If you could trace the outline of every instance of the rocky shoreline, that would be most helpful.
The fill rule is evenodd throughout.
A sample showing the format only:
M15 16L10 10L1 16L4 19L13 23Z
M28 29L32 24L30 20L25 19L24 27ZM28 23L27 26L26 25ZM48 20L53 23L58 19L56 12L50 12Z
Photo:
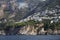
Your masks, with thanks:
M50 28L48 31L44 31L43 28L39 31L39 32L38 34L36 30L29 31L31 30L29 29L30 30L26 29L28 30L23 29L25 30L21 29L17 32L19 33L14 34L14 32L10 34L6 34L4 30L0 30L0 35L60 35L60 30L56 30L52 31Z

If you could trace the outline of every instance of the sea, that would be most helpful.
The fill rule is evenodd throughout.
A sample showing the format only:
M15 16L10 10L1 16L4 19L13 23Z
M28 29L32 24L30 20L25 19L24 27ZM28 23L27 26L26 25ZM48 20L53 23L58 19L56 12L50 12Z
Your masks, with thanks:
M7 36L0 36L0 40L60 40L60 35L9 35Z

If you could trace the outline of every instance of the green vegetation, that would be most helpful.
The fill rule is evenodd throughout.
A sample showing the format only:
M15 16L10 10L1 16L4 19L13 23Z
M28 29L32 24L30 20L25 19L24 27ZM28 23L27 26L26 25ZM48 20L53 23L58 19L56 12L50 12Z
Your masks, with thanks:
M5 30L7 36L7 33L9 33L13 30L11 29L15 30L15 28L19 28L19 29L23 27L23 26L30 25L33 29L33 26L35 30L38 26L35 24L39 24L39 26L41 22L42 23L45 25L43 26L45 30L51 29L53 31L55 29L56 29L60 30L60 21L59 21L55 23L50 23L50 20L45 20L42 22L31 20L30 21L24 22L18 22L10 21L3 23L5 22L0 23L0 30L3 29L1 30ZM41 28L38 28L37 33L38 33Z
M36 24L43 23L44 23L44 26L45 30L52 29L53 31L56 27L56 29L60 29L60 21L59 21L55 23L50 23L50 20L48 20L41 22L36 21L32 20L25 22L20 22L14 23L16 22L10 21L5 23L1 22L3 23L0 23L0 29L3 29L9 27L13 27L11 28L18 26L26 26L27 25L36 26Z
M60 31L60 21L51 23L50 24L50 20L45 20L43 21L45 30L52 29L52 30L57 29L59 29Z
M25 26L26 24L26 22L19 22L15 23L15 26Z

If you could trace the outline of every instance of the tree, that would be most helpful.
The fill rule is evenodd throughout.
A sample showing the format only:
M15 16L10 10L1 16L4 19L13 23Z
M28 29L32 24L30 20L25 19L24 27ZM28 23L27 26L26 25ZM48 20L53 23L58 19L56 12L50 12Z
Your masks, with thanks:
M44 30L48 30L50 25L50 20L45 20L43 21L44 25Z

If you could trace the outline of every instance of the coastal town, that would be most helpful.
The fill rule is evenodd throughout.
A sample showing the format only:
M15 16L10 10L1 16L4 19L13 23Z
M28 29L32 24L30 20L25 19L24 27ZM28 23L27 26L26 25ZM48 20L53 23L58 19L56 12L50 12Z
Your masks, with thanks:
M27 0L26 2L26 0L22 2L23 1L19 2L19 0L18 1L16 0L7 0L3 1L5 0L0 0L0 35L60 35L60 7L59 0L57 1L58 0L52 1L51 2L53 3L51 3L47 0L47 2L44 0L43 1L37 0L38 1L32 0ZM52 5L53 4L55 5Z

